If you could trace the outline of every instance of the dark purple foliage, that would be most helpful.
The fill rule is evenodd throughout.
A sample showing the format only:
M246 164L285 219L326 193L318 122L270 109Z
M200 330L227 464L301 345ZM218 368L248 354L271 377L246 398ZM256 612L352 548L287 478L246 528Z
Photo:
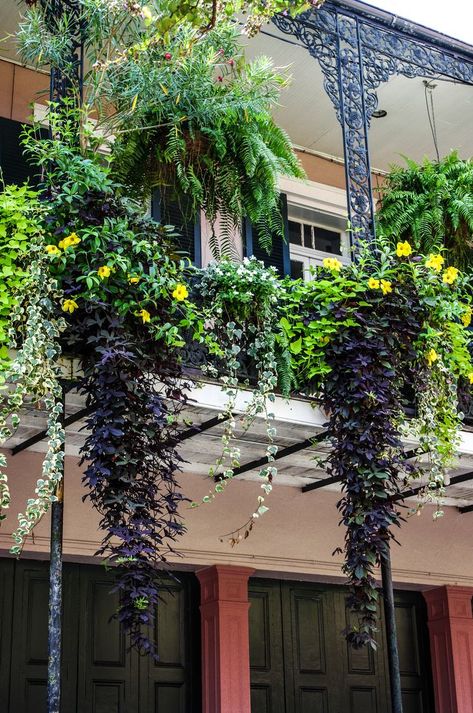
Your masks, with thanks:
M328 457L327 466L328 474L341 478L343 495L338 505L346 531L344 571L348 577L352 590L347 604L357 616L359 622L346 631L347 639L356 648L369 644L375 646L378 593L375 574L385 544L393 535L391 528L400 524L400 514L390 497L398 492L398 476L409 471L396 423L398 415L405 406L403 396L406 385L413 384L415 377L414 369L415 357L413 343L421 330L424 316L413 289L404 284L401 292L396 290L385 298L372 291L367 297L372 304L356 310L357 326L342 329L327 347L327 361L332 370L324 380L323 401L330 416L328 428L333 435L332 442L333 448ZM341 319L353 312L354 305L339 309Z

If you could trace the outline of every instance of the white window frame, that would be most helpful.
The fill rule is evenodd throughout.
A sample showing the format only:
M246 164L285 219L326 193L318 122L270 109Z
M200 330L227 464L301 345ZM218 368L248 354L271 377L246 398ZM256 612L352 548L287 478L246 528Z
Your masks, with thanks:
M303 181L280 176L279 186L281 191L287 195L289 219L333 231L338 231L329 219L325 225L322 219L301 221L296 218L291 218L290 209L291 205L315 211L319 214L325 215L329 218L336 218L338 223L346 225L348 220L347 199L345 190L309 180ZM301 245L289 244L290 258L303 263L304 267L304 274L306 279L310 279L310 266L321 265L325 257L337 257L344 264L351 263L350 238L349 233L345 230L340 230L342 255L338 255L319 250L314 250Z

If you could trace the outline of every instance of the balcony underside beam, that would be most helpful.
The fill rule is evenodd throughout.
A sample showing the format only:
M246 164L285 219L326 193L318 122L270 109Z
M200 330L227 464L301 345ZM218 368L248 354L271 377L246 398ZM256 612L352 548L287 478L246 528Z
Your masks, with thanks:
M278 451L273 457L275 461L289 456L302 450L310 448L318 443L322 442L328 438L328 431L323 431L312 437L291 445ZM265 456L242 465L234 470L234 477L252 470L269 465L268 458Z
M322 488L327 486L341 482L342 478L339 476L333 476L333 477L322 479L306 485L302 487L302 492L308 492ZM406 451L405 458L406 461L418 455L423 454L417 449Z

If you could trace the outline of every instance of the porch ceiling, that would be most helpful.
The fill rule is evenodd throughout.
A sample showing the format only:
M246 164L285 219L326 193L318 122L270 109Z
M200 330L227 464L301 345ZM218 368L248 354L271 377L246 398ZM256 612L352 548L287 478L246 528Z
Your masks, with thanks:
M250 58L263 53L272 57L276 66L289 68L293 78L291 86L283 91L280 106L274 112L276 120L287 130L293 141L298 146L337 157L343 157L342 133L336 118L334 109L323 87L323 77L318 63L296 39L282 33L272 24L255 38L243 40ZM427 113L424 84L422 78L413 79L397 76L378 89L379 107L387 111L386 118L373 120L370 132L370 144L372 167L387 171L392 163L402 162L402 154L419 161L425 156L435 157L433 141ZM458 149L463 158L473 156L473 88L439 78L433 93L440 156L453 149ZM15 0L3 0L0 4L0 26L1 30L0 57L17 60L14 37L21 15L22 4Z
M324 432L322 413L312 409L306 400L292 400L288 403L279 398L275 408L277 435L275 442L280 451L312 438ZM329 450L329 444L323 441L312 447L306 447L276 462L278 471L275 484L300 488L328 477L322 463ZM220 423L204 431L197 433L180 444L180 453L184 459L183 472L189 472L206 477L210 466L214 464L221 452L220 436L224 425ZM216 400L210 406L208 394L213 400L216 386L208 385L203 390L197 389L191 393L189 405L182 417L183 422L181 432L188 431L190 422L194 425L203 424L216 416L221 403ZM255 422L248 433L241 426L236 429L237 444L241 451L241 464L247 464L264 457L266 444L264 420L260 419ZM4 448L10 449L30 438L46 427L46 412L36 408L27 408L23 411L21 425L13 437L5 443ZM473 505L473 474L470 482L449 486L443 503L447 506L465 507ZM72 456L77 456L87 434L83 418L67 428L66 453ZM451 478L473 470L473 449L467 444L450 473ZM70 416L84 408L83 397L74 392L69 392L66 402L66 417ZM243 480L258 481L258 468L254 468L236 477ZM417 460L425 470L426 478L414 482L411 486L421 485L427 478L429 466L425 456L420 456ZM46 447L45 440L30 447L31 451L44 452ZM340 491L340 484L323 486L332 491ZM318 496L315 492L305 494L306 498ZM416 498L409 498L409 503L415 504ZM314 418L307 418L308 413L314 413Z
M342 133L335 115L335 111L323 87L323 76L318 63L300 43L297 39L282 33L272 25L254 39L247 41L247 52L250 57L265 54L273 58L275 66L289 68L293 78L291 86L282 92L281 105L274 113L275 118L287 131L296 145L338 157L343 157ZM424 156L436 157L426 105L425 89L422 77L411 79L397 75L378 88L379 108L388 111L385 118L373 119L370 131L370 151L372 167L388 171L390 164L402 162L402 154L421 161ZM441 156L456 148L463 157L471 157L473 153L473 88L440 77L432 82L437 86L433 91L433 96L439 151Z

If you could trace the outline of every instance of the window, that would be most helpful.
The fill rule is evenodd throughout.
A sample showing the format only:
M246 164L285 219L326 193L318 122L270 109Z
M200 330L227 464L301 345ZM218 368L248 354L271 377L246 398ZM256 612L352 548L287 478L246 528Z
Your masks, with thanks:
M344 229L345 223L344 219L336 215L325 214L313 208L294 203L290 203L288 207L288 229L291 267L291 276L296 279L300 278L311 279L311 268L322 264L324 257L337 256L345 263L349 261L349 244L348 237Z

